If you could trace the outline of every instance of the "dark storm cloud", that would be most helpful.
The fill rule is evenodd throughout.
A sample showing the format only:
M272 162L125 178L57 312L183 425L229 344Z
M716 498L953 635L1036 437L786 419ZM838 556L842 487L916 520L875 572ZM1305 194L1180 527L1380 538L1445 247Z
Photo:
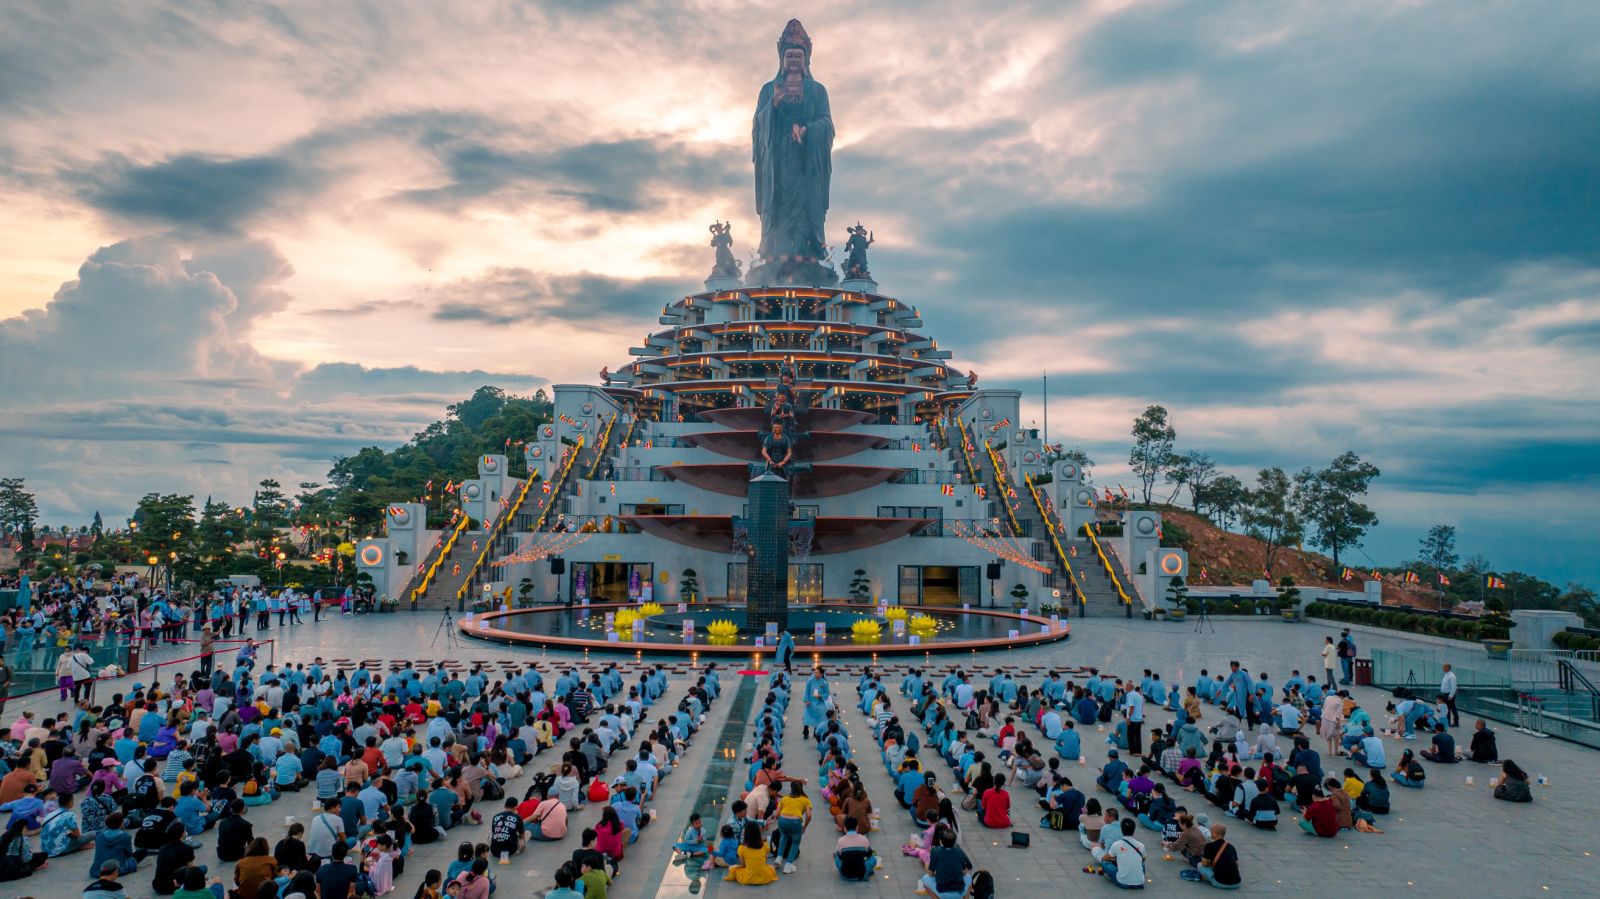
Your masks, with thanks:
M269 155L228 159L185 153L151 165L136 165L118 157L69 178L79 184L78 195L90 206L117 217L184 230L196 230L221 234L238 233L256 217L317 191L326 176L287 155Z
M726 152L710 153L671 139L634 138L596 141L548 149L500 148L468 134L434 132L423 136L420 145L439 159L450 181L447 185L404 192L401 198L415 203L454 209L466 201L502 197L521 202L538 195L566 199L591 212L638 213L658 208L675 194L703 194L730 187L744 172Z
M507 324L526 321L649 320L663 305L696 289L691 281L668 278L623 279L588 273L573 275L553 275L516 268L493 269L484 275L418 293L417 301L434 306L433 316L436 320Z

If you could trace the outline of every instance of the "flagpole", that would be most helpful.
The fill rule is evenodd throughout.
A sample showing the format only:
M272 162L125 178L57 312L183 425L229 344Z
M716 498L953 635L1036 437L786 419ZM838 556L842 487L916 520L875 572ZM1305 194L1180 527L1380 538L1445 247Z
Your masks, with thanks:
M1047 372L1043 372L1042 377L1043 399L1043 439L1045 458L1048 458L1049 450L1048 407L1048 377Z

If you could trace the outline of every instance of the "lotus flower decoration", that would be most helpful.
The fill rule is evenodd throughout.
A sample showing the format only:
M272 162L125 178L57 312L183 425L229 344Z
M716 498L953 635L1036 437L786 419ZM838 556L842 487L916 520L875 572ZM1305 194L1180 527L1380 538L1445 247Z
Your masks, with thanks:
M712 638L732 638L738 634L738 626L730 620L720 619L712 621L705 629Z
M931 616L919 613L911 618L909 624L909 628L914 632L925 633L934 631L937 627L937 620Z
M613 629L620 632L626 632L631 630L635 621L643 620L638 611L631 609L623 609L616 612L613 619Z
M876 640L880 638L882 633L882 624L874 619L861 618L854 622L851 626L852 638L859 640Z
M900 606L891 606L886 609L884 613L884 617L891 621L907 619L909 615L909 611L905 608Z
M650 617L663 614L665 610L659 603L653 602L649 602L641 605L637 610L640 617Z

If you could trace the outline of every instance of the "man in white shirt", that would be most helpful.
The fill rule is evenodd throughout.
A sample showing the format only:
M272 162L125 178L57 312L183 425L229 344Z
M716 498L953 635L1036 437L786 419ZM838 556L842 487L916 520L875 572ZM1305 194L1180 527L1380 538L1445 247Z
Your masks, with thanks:
M1324 683L1331 685L1335 683L1335 672L1338 667L1338 648L1332 636L1327 636L1322 651L1323 664L1325 671L1325 678Z
M1130 888L1137 887L1142 888L1145 884L1144 845L1132 836L1137 826L1135 819L1131 816L1120 820L1120 835L1113 837L1103 835L1104 843L1091 849L1091 854L1102 866L1102 873L1121 887Z
M331 856L333 847L336 842L343 843L345 839L345 830L342 818L337 813L339 800L335 798L323 802L324 811L313 817L307 826L306 839L306 850L312 856L325 859Z
M1457 677L1454 673L1450 664L1446 663L1442 667L1443 672L1441 680L1440 693L1448 710L1448 727L1459 727L1460 721L1456 703L1457 693Z

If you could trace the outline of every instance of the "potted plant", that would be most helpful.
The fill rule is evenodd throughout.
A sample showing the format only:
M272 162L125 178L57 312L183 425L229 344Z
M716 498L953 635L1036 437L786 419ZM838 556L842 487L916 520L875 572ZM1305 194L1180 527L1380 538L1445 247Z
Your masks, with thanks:
M692 603L697 597L699 589L696 570L690 568L685 568L679 580L678 587L679 602Z
M1496 608L1489 611L1479 622L1479 641L1491 659L1507 659L1514 642L1510 637L1510 628L1516 625L1503 610Z
M1296 585L1292 576L1285 575L1280 581L1277 588L1278 597L1277 604L1278 609L1284 620L1288 622L1295 622L1301 620L1301 592Z
M380 613L392 613L396 611L399 603L398 599L384 595L379 598L377 605L376 611Z
M1166 610L1167 618L1174 621L1181 621L1186 620L1188 601L1188 589L1183 578L1179 577L1172 577L1166 589L1166 598L1172 607Z
M1030 593L1028 589L1024 584L1018 583L1011 589L1010 594L1013 598L1013 607L1019 611L1028 609L1028 600Z
M534 589L534 583L531 577L525 577L520 580L518 589L519 597L519 603L521 607L528 607L531 603L531 595Z
M863 603L867 602L870 596L871 585L865 570L859 568L854 571L849 587L849 596L853 602Z

